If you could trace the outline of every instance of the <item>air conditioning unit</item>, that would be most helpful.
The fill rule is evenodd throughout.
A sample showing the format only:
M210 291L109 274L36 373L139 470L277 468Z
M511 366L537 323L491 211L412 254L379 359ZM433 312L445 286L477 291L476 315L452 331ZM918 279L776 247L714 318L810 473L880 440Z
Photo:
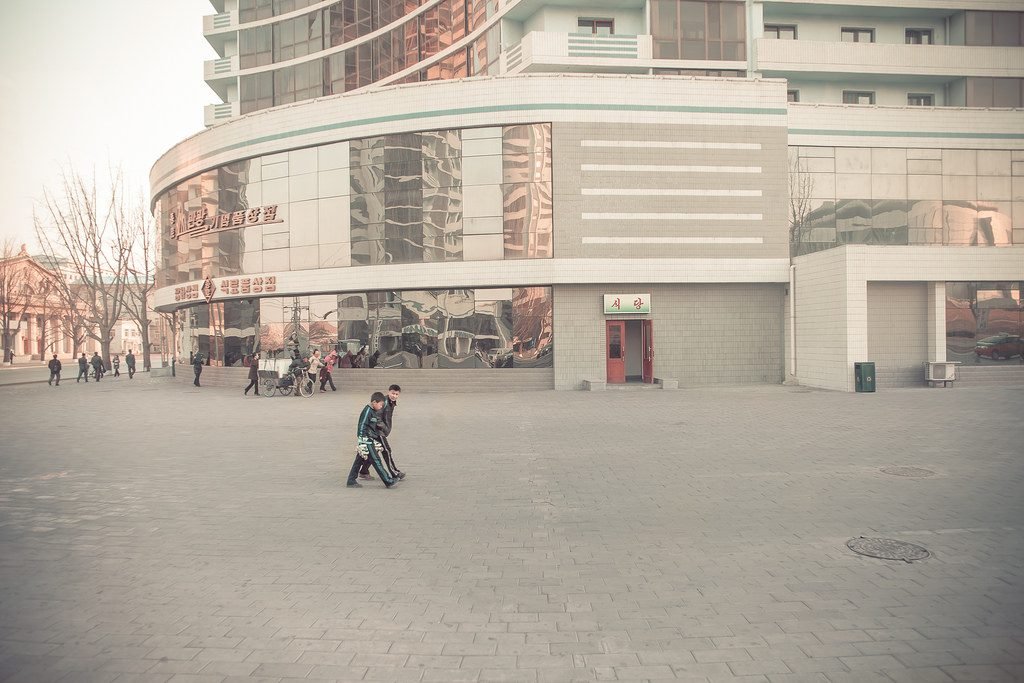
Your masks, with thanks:
M957 366L961 363L949 361L950 362L926 362L926 381L931 382L949 382L957 380Z

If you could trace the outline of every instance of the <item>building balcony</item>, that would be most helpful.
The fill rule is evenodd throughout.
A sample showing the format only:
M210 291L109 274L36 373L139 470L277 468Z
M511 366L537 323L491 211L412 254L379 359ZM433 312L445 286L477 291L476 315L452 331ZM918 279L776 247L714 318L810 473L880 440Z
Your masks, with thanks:
M220 54L224 54L226 44L236 40L239 20L237 11L230 11L203 17L203 34L209 44Z
M755 39L758 71L770 76L782 76L794 74L826 76L836 74L863 75L907 75L953 77L1024 77L1024 47L990 47L856 43L766 39Z
M204 79L208 85L212 89L223 99L228 99L228 86L235 84L240 69L239 56L230 57L204 61Z
M209 105L204 106L204 126L210 127L240 115L240 102L229 102Z
M501 72L510 74L528 72L591 72L646 73L652 66L652 41L650 35L620 35L600 36L585 34L542 32L530 32L518 43L503 52L501 56Z

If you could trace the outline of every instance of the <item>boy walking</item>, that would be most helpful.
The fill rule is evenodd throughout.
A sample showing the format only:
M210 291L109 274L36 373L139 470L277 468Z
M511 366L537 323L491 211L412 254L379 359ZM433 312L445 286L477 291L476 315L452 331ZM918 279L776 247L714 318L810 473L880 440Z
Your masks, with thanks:
M48 384L52 384L55 379L56 381L56 386L59 386L60 380L60 376L62 365L56 353L48 363L48 367L50 371L50 376Z
M404 479L406 475L396 467L393 457L393 452L387 437L390 435L394 411L401 392L401 387L395 383L388 387L388 392L382 412L382 425L379 430L381 443L384 449L383 459L393 478L399 480ZM358 478L369 479L374 478L369 473L369 463L364 463Z
M103 361L98 352L94 352L91 362L94 372L94 378L96 382L100 381L103 375Z
M79 372L76 382L77 383L84 377L87 384L89 380L89 376L88 372L89 364L88 360L83 352L78 360Z
M132 379L135 373L136 367L136 359L131 349L130 349L125 358L125 361L128 373L129 379Z
M347 487L361 487L357 480L361 465L365 462L372 465L388 489L398 483L390 474L381 459L384 451L380 438L383 421L382 411L387 399L382 392L374 392L371 396L369 405L364 407L357 422L357 436L356 455L347 479Z

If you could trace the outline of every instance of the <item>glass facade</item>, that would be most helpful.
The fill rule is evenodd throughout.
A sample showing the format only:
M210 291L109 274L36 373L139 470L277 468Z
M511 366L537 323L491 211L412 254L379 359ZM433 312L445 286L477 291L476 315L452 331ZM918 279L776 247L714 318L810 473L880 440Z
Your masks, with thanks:
M653 38L653 56L657 59L734 60L746 60L745 40L746 36L746 14L745 3L741 0L651 0L651 31Z
M179 357L200 352L212 365L245 366L255 352L284 357L297 347L305 355L312 349L362 356L361 367L435 369L552 367L552 296L550 287L520 287L516 288L382 291L239 300L192 306L178 311L181 347Z
M1006 246L1013 244L1013 227L1024 223L1024 212L1012 200L1012 153L998 150L924 150L889 148L790 147L790 239L793 256L849 244Z
M299 64L240 77L240 107L243 114L273 106L351 91L405 70L442 52L481 27L498 10L498 0L446 0L403 22L403 18L422 5L418 0L344 0L299 16L262 26L243 28L239 31L239 62L242 69L261 67L299 58L350 43L389 26L395 27L378 36L339 52ZM496 73L500 46L500 27L496 25L464 48L438 63L407 75L401 83L459 78ZM280 15L313 4L305 2L280 4L253 0L243 0L239 15L242 23Z
M1024 302L1021 297L1023 282L946 282L946 314L947 360L962 362L966 364L1005 365L1024 362Z
M482 139L478 128L463 141L463 130L441 130L380 136L240 161L194 176L161 195L156 204L156 216L161 234L161 267L156 284L161 287L214 277L326 267L446 262L480 258L493 259L552 258L552 231L551 125L541 123L482 129L492 138ZM490 235L504 244L498 254L465 254L465 236ZM225 229L182 231L182 217L199 213L207 228L233 216L238 219ZM280 219L273 222L249 221L249 213L258 208L267 211L269 204ZM468 216L464 205L467 182L474 193ZM350 260L339 260L338 253L350 254Z

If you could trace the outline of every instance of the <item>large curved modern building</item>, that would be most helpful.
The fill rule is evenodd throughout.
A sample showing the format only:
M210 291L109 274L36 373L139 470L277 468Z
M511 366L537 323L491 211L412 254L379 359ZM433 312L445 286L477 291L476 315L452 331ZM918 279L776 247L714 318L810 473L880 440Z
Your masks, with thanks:
M852 391L857 361L875 361L881 386L922 383L928 360L1017 370L1024 359L1021 290L1024 272L1024 15L1016 0L875 0L868 2L762 0L404 0L212 0L218 14L205 18L205 36L222 57L206 64L206 80L224 102L206 109L207 129L164 153L151 170L153 207L163 244L155 307L176 313L179 357L201 352L215 365L243 365L252 353L292 347L362 349L375 367L412 370L453 381L484 373L525 386L571 389L632 381L687 385L793 382Z

